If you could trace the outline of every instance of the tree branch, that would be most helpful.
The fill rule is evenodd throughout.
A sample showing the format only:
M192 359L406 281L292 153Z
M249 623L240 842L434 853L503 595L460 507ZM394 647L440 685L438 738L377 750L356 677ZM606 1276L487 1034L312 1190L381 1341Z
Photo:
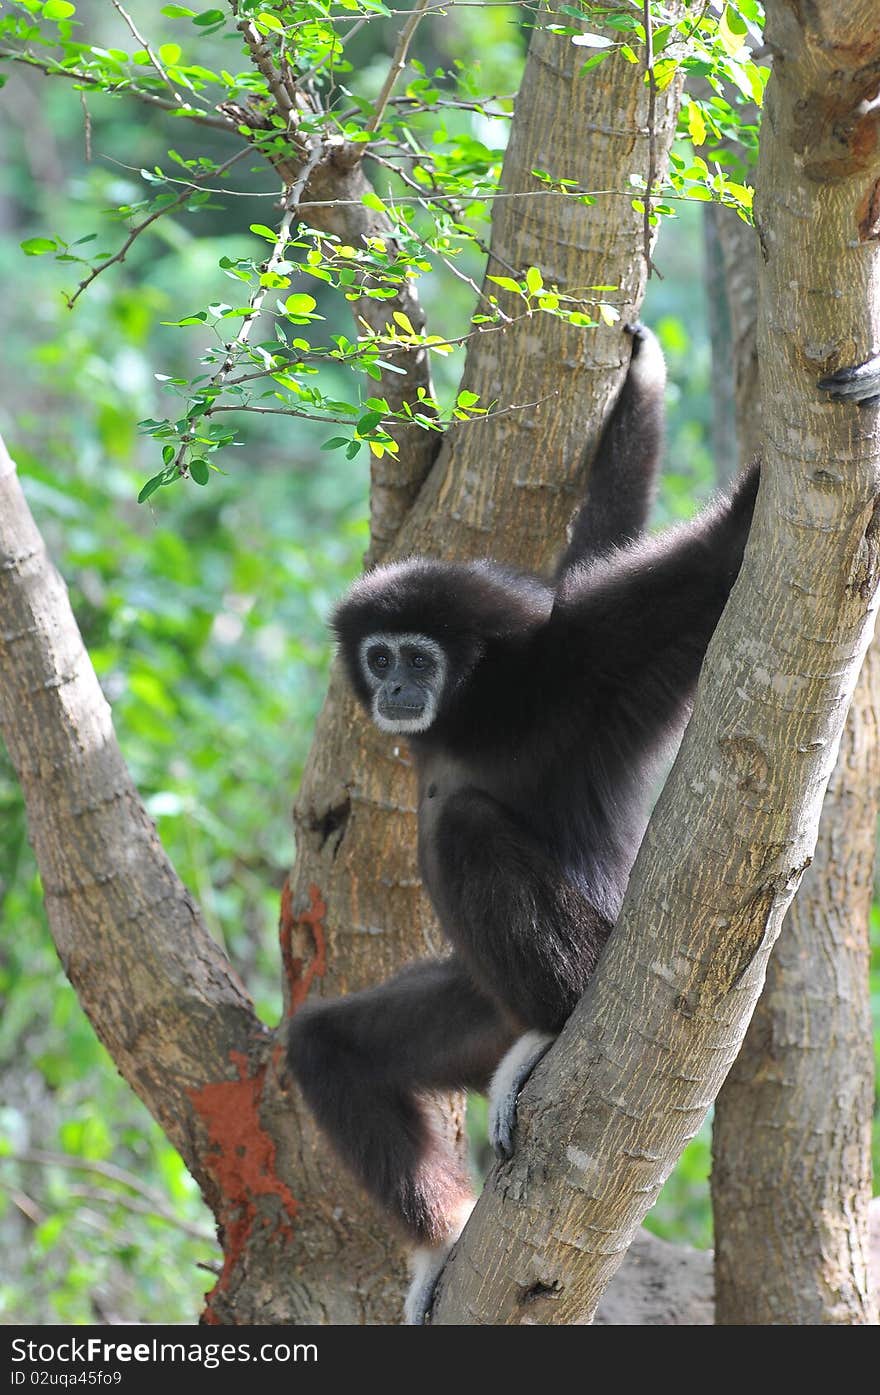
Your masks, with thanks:
M411 12L400 33L390 66L366 128L368 132L373 133L378 129L397 80L405 66L409 47L416 30L428 7L429 0L416 0Z
M196 907L168 861L124 765L112 727L109 709L88 659L60 577L50 563L15 474L14 466L0 441L0 724L25 797L31 838L43 883L49 922L62 963L90 1020L120 1069L183 1156L216 1210L220 1199L207 1154L208 1143L194 1097L206 1083L238 1071L232 1059L269 1039L224 955L204 930Z
M28 52L0 47L0 59L6 59L37 70L50 77L64 77L110 95L125 95L147 104L176 114L192 122L220 130L237 132L238 124L227 116L199 111L131 85L108 88L104 82L90 75L39 59Z
M245 155L249 153L249 147L245 146L222 164L201 176L197 176L170 202L155 210L131 230L123 245L118 252L93 268L89 275L80 282L72 296L66 296L68 309L72 309L77 300L98 276L115 264L121 264L135 241L144 231L159 219L187 202L193 192L197 192L203 180L223 173Z

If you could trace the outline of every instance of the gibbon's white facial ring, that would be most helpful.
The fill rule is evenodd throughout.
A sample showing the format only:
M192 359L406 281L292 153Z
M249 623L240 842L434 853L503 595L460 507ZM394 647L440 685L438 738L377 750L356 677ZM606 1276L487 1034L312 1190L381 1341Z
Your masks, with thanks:
M447 674L447 661L442 647L433 639L418 633L376 632L361 640L358 653L360 668L371 695L371 715L378 728L384 732L396 734L413 734L426 731L436 718Z

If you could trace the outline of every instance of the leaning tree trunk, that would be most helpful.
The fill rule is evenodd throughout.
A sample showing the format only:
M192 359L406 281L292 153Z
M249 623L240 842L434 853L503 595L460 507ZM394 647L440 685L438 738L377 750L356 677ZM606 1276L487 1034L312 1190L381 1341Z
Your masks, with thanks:
M685 1144L698 1127L735 1059L762 986L770 949L815 845L821 806L875 615L880 564L877 519L880 462L878 411L820 402L815 382L824 372L867 357L880 343L880 259L876 245L856 235L876 201L880 177L875 96L880 60L880 13L872 0L850 0L803 18L781 0L766 7L777 62L768 88L758 181L758 222L761 245L759 348L767 443L755 521L740 578L708 652L691 723L639 854L619 921L586 995L520 1098L517 1152L493 1174L440 1283L435 1322L566 1323L588 1321L643 1217Z
M741 1051L716 1103L712 1174L716 1267L716 1319L719 1324L862 1322L876 1320L867 1275L874 1065L868 975L870 912L880 785L880 660L875 647L869 650L851 706L837 764L824 802L816 850L769 962L766 984ZM723 284L730 310L741 463L746 463L759 447L761 422L757 358L757 238L753 231L731 212L714 208Z

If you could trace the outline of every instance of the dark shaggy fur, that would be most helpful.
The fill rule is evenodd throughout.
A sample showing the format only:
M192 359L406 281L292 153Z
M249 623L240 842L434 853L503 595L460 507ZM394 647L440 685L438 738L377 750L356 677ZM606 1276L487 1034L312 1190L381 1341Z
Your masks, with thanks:
M455 564L416 559L377 569L357 582L336 613L335 627L354 689L367 705L370 693L358 657L360 641L377 632L426 634L443 648L448 678L431 728L410 738L419 777L419 855L424 880L454 956L442 963L422 963L367 993L303 1008L291 1023L289 1061L311 1108L345 1160L384 1206L420 1241L434 1244L450 1231L452 1211L470 1184L431 1127L429 1091L457 1086L484 1089L502 1054L525 1029L558 1032L582 993L615 921L641 835L651 767L668 738L680 734L706 648L740 567L757 488L757 469L694 522L653 539L641 536L654 486L662 436L662 363L656 343L641 332L635 338L633 365L601 442L585 503L554 577L550 581L487 563Z

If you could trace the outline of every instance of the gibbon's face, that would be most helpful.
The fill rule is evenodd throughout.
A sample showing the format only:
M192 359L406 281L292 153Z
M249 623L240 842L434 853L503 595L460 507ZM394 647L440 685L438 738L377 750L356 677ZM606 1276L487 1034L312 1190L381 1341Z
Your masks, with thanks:
M417 633L376 633L362 640L359 649L359 662L371 698L370 707L372 717L379 729L388 733L411 734L425 731L433 724L438 711L447 673L446 655L435 640Z

